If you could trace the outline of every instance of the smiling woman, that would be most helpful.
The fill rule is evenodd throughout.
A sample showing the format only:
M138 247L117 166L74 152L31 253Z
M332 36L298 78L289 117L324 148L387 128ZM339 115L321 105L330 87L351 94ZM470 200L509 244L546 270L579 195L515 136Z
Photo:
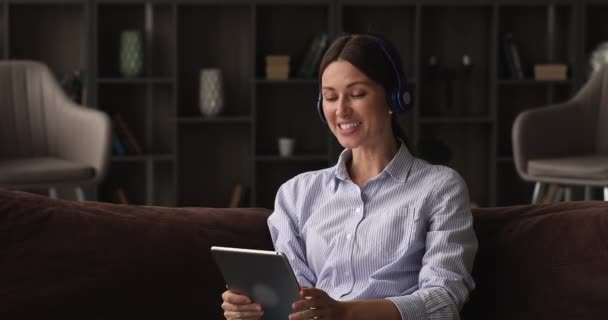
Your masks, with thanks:
M407 137L399 128L395 114L407 111L410 102L400 58L393 46L379 37L368 35L348 35L337 38L325 54L320 66L320 93L317 106L322 121L326 123L344 149L335 167L300 174L282 185L276 195L275 210L267 220L275 249L286 254L302 289L300 301L294 302L290 320L305 319L361 319L399 319L456 318L474 285L470 272L477 248L477 242L473 229L467 186L458 173L447 167L430 164L414 156ZM226 319L259 319L263 313L261 306L251 299L228 290L222 295Z

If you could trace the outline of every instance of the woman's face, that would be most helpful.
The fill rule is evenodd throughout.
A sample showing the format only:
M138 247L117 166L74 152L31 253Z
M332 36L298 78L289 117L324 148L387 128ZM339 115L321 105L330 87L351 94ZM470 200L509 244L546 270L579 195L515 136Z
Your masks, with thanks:
M323 111L330 129L344 148L353 149L361 147L374 146L381 144L387 139L392 139L392 134L389 110L386 102L385 91L383 87L369 78L349 62L344 60L339 60L329 64L324 71L321 78L322 84L322 93Z

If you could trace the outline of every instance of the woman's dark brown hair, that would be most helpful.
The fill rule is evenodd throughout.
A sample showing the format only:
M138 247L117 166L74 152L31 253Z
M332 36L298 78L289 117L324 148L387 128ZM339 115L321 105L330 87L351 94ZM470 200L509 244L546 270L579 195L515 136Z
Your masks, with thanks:
M373 37L379 36L355 35L343 35L334 40L322 58L319 69L319 82L324 71L330 63L340 60L344 60L349 62L367 76L367 77L381 85L384 89L388 98L388 88L394 88L398 80L395 70L386 54L377 41ZM391 125L394 136L404 141L411 153L415 152L413 144L409 140L405 132L399 125L397 116L394 112L391 117ZM385 45L392 46L386 39L381 38ZM405 75L401 75L401 79L405 79ZM387 98L387 104L391 103ZM393 47L392 51L397 52Z

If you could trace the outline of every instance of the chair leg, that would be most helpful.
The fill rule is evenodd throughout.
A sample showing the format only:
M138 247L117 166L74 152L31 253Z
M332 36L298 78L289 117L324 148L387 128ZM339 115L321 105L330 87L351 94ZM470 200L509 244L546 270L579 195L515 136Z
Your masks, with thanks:
M584 189L584 200L587 201L591 200L592 198L592 187L590 186L585 186Z
M76 196L78 201L82 201L81 202L86 200L85 197L84 191L81 186L75 188L75 190Z
M572 188L570 187L564 187L564 201L572 201Z
M608 201L608 186L604 186L603 191L603 195L604 201Z
M540 201L541 195L544 191L546 185L545 184L540 182L536 182L534 189L532 200L532 202L533 204L541 202Z
M48 193L50 198L57 199L58 197L58 193L56 188L52 187L48 189Z

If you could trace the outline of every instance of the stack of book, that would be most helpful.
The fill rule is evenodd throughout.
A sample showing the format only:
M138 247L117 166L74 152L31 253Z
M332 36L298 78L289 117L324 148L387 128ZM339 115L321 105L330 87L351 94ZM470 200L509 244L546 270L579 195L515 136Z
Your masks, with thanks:
M133 155L143 155L143 149L141 145L124 119L121 113L117 113L112 114L113 130L113 151L114 155L118 156Z
M517 45L513 39L513 35L509 32L502 34L502 48L505 64L506 62L506 73L509 78L515 80L521 80L525 78L524 71L523 63L519 53L519 49Z
M269 79L282 79L280 80L288 79L289 75L290 56L286 55L267 55L266 58L266 77Z

